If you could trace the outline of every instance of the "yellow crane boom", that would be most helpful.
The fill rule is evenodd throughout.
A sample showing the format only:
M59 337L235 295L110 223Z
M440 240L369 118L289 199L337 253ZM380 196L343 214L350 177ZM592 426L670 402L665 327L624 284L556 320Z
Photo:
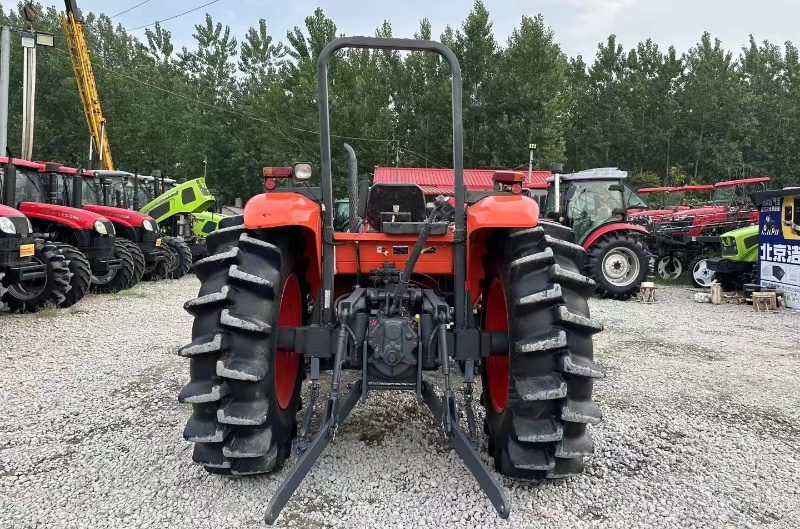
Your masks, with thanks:
M109 144L106 135L106 121L102 112L92 67L88 48L85 41L83 29L83 20L79 13L75 0L65 0L66 12L61 12L61 20L73 68L91 137L93 149L99 153L102 169L114 170L113 161Z

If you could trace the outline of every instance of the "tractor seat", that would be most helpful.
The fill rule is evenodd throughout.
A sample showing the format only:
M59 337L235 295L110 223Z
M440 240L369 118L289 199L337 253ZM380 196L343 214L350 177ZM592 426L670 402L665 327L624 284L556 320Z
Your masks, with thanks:
M427 215L426 202L422 188L418 184L408 183L379 183L371 186L366 199L365 219L373 230L391 234L409 234L420 233ZM431 234L442 234L447 232L447 222L434 224Z

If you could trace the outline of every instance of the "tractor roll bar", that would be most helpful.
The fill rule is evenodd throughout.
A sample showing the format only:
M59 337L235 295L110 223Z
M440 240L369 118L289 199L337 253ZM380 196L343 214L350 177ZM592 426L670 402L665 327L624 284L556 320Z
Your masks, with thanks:
M333 323L333 311L332 300L334 284L333 210L330 124L328 92L328 63L334 53L343 48L377 49L432 52L440 55L448 62L451 72L452 98L453 142L455 217L454 279L455 285L455 328L463 328L465 321L465 296L464 287L466 279L465 228L465 191L463 179L462 81L459 62L453 51L443 44L435 41L411 39L379 38L360 36L351 36L334 39L321 51L317 64L321 145L321 182L324 211L323 216L323 243L326 247L323 253L323 275L324 303L322 309L322 323Z

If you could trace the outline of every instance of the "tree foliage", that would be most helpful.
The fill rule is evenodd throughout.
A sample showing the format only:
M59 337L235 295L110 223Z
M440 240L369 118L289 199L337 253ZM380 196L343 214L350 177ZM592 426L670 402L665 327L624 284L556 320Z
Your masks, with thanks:
M749 175L769 175L778 186L800 184L800 55L792 42L781 46L753 38L738 52L726 50L707 32L689 50L662 49L650 39L628 49L613 35L598 45L595 58L568 57L541 16L523 16L504 44L495 39L490 13L479 0L461 25L433 36L429 19L422 19L415 37L439 40L455 51L461 64L466 168L528 168L528 144L535 143L534 168L545 169L558 160L571 170L614 165L630 172L633 184L706 183ZM261 188L260 167L320 160L317 59L324 46L339 35L336 25L319 7L281 40L262 18L239 39L209 15L194 28L194 45L177 50L170 31L155 23L140 40L102 14L85 15L85 30L116 167L148 174L155 167L174 178L191 178L207 173L209 185L225 192L224 200L252 195ZM345 196L347 159L343 144L348 142L357 152L360 177L369 178L375 166L452 167L452 120L450 71L445 61L433 54L351 49L338 52L330 63L328 76L336 195ZM36 29L57 34L55 49L39 49L34 158L86 166L88 159L88 133L56 8L40 6ZM9 146L18 155L21 138L22 49L12 38ZM0 23L16 30L27 25L19 5L0 7ZM376 36L393 37L389 21L374 30Z

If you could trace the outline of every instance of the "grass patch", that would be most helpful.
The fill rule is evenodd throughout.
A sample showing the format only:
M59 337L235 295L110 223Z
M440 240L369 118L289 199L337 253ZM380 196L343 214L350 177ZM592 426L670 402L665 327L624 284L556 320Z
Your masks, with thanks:
M59 316L59 310L56 306L52 305L47 305L32 314L37 318L47 319L48 318L54 318Z
M147 294L144 291L127 289L126 290L122 290L117 293L119 296L133 298L146 298Z
M657 284L662 285L689 285L688 274L684 271L679 277L674 279L668 278L663 278L657 273L653 276L652 281Z

